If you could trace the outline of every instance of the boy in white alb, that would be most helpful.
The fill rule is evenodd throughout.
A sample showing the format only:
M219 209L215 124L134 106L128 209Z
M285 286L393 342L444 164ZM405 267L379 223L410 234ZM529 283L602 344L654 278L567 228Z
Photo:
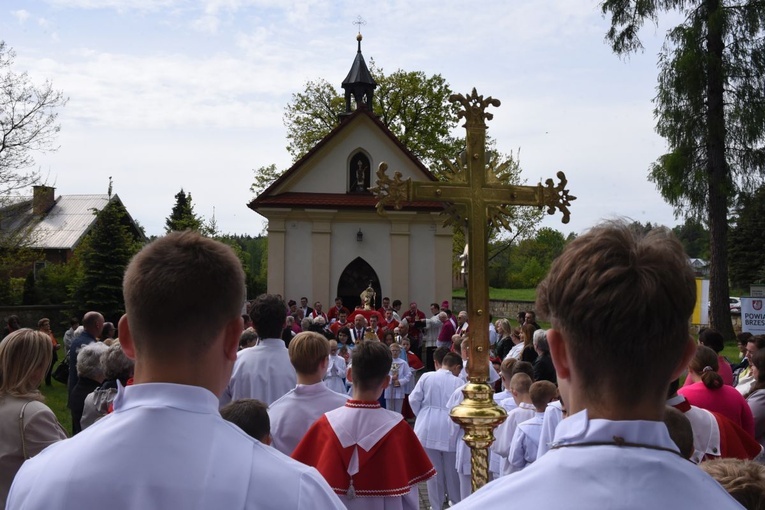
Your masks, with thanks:
M344 359L338 355L338 344L336 340L329 340L330 349L329 362L325 372L324 381L325 385L330 389L334 391L345 395L347 390L345 381L346 363Z
M384 396L387 409L399 413L401 413L405 396L405 391L412 375L408 364L405 360L401 359L402 351L402 347L398 343L394 343L389 346L392 356L392 362L390 372L390 384L384 389Z
M551 381L537 381L531 385L529 393L535 412L534 416L530 419L520 423L514 433L508 459L511 468L513 472L521 470L536 460L544 413L548 403L557 396L557 388Z
M507 419L494 430L495 441L490 449L500 457L500 476L504 476L514 471L509 463L509 455L513 437L516 429L519 424L534 417L535 409L531 401L529 392L532 384L531 377L524 373L517 373L510 379L510 389L517 407L508 412Z
M389 382L389 372L392 361L391 351L382 342L364 341L355 348L352 355L350 377L353 384L353 399L348 401L344 407L324 414L309 430L292 455L294 459L317 468L348 509L369 510L398 509L415 510L419 508L417 484L435 476L435 470L416 436L401 414L382 409L377 399Z
M242 329L241 313L246 279L237 255L227 246L189 230L171 233L148 244L131 260L124 274L123 289L126 312L119 321L120 344L126 356L135 361L134 385L119 388L111 413L71 439L57 442L24 463L14 479L5 508L9 510L193 509L198 510L240 509L265 510L302 509L343 509L342 504L318 472L291 459L247 435L242 429L224 420L219 413L219 397L230 380Z
M434 353L434 365L437 371L424 373L409 396L409 402L413 412L417 417L414 426L414 430L436 470L436 476L427 481L428 496L431 508L442 509L447 494L449 501L455 503L461 500L459 482L456 469L456 454L457 426L449 416L450 408L446 406L452 394L464 384L455 374L461 369L462 361L460 356L441 346Z
M268 412L271 423L272 439L272 446L286 455L290 455L313 423L325 413L343 406L348 399L347 395L335 392L326 386L322 380L328 369L330 342L322 335L315 332L300 332L292 339L288 349L291 363L297 374L297 386L288 392L270 406Z
M552 444L556 428L563 419L564 415L562 400L554 400L547 405L544 414L537 454L537 460L548 452Z
M467 509L501 508L509 503L518 508L561 508L572 509L617 508L621 510L666 509L729 509L742 508L719 484L682 456L670 437L663 420L668 385L684 371L697 348L689 333L689 319L696 303L696 281L684 249L668 228L656 228L643 235L623 221L599 225L569 243L553 263L544 281L537 288L536 310L552 323L547 336L559 386L570 416L558 424L550 451L520 472L488 484L453 508Z

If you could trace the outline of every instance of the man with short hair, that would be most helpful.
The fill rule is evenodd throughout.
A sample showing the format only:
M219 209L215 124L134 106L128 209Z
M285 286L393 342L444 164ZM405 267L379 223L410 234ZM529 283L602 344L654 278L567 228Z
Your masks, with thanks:
M351 325L347 323L347 312L343 309L338 315L337 319L330 324L329 329L336 337L340 329L348 327L350 329Z
M455 329L453 323L450 321L446 312L442 311L437 315L442 325L437 340L437 347L445 347L451 349L452 345L452 338L455 334Z
M169 233L143 248L130 262L123 279L126 313L119 322L120 342L125 354L135 361L134 384L120 389L112 413L74 437L51 446L23 464L11 488L6 508L40 510L49 508L91 510L107 507L118 509L152 509L191 508L203 510L227 509L344 508L315 470L295 462L246 435L241 429L223 420L218 411L218 398L227 384L235 361L242 322L240 314L244 292L244 275L239 260L230 247L190 231ZM169 319L183 316L183 321Z
M569 243L552 265L546 278L537 288L537 309L552 322L546 336L569 417L558 424L551 450L522 471L488 484L454 508L499 508L511 500L516 507L560 508L575 507L635 509L654 508L741 508L719 485L681 456L663 421L668 384L685 370L697 347L689 335L689 319L697 299L694 275L683 248L669 230L660 227L640 236L622 221L599 225ZM556 490L549 490L553 479Z
M347 307L343 306L342 298L338 297L335 298L335 305L327 312L327 316L330 321L333 322L338 319L340 312L345 311L347 317L350 313Z
M103 315L98 312L90 311L85 314L82 321L83 331L73 340L68 353L70 371L69 369L68 388L69 395L77 383L78 379L76 369L77 353L81 347L96 341L101 334L103 327L105 321Z
M386 296L387 297L383 297L382 301L382 305L377 311L383 316L385 316L385 312L389 310L392 312L393 310L391 306L390 298Z
M260 338L258 345L239 351L229 382L220 399L220 406L242 398L252 398L260 400L269 405L291 390L296 385L296 373L291 363L285 342L281 339L282 327L286 320L284 301L271 293L258 296L252 306L250 314L255 328Z
M436 370L433 357L438 345L438 339L442 326L442 322L439 317L440 311L440 307L438 303L431 303L430 308L432 316L424 320L423 336L425 347L425 360L426 372L428 372Z
M302 310L302 318L313 318L312 315L314 309L308 306L308 297L300 297L300 306L299 310Z
M324 320L324 323L328 325L329 321L327 314L322 311L323 305L319 300L314 303L314 308L309 317L314 320L321 316Z
M349 328L351 335L351 341L354 343L359 343L359 341L363 340L366 332L366 320L363 315L357 314L354 318L354 323L352 328Z
M329 364L330 342L323 336L314 332L302 332L295 336L288 347L290 360L297 374L297 386L269 406L268 412L272 427L272 446L286 455L290 455L313 423L326 412L344 406L349 397L331 390L323 381Z

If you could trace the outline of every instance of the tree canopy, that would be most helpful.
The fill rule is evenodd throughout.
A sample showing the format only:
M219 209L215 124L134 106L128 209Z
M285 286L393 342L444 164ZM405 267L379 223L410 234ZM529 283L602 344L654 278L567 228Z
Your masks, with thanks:
M705 219L710 231L710 273L711 325L728 338L733 337L728 301L729 292L727 251L728 211L740 191L750 190L761 182L765 168L765 41L763 35L765 4L756 0L734 2L727 0L605 0L601 5L603 14L611 14L611 26L606 38L616 53L623 55L642 49L638 31L646 21L656 22L661 13L674 10L682 12L685 21L668 31L659 59L659 71L655 110L657 132L667 140L668 151L652 165L649 176L667 202L676 208L676 214Z
M441 74L427 76L423 71L406 71L399 69L388 75L372 61L370 71L378 85L374 96L373 111L384 125L394 133L399 140L427 166L440 161L444 158L453 159L462 148L449 133L457 126L457 106L448 101L452 91ZM292 100L285 109L284 122L287 129L288 149L294 160L299 159L314 146L338 124L338 117L345 109L344 96L325 79L307 81L304 91L293 94Z
M185 192L182 188L175 196L176 201L173 207L170 215L166 220L166 224L165 229L167 234L173 231L181 231L189 229L202 232L205 226L203 221L194 211L191 194Z
M733 286L740 289L748 289L750 284L763 281L765 277L765 217L765 185L753 193L742 193L739 197L735 210L734 218L729 237L729 250L730 278Z
M49 80L40 85L34 84L26 72L20 73L13 69L15 56L15 52L0 40L0 197L5 197L39 182L39 172L29 169L34 165L34 153L56 150L55 140L61 126L57 123L58 109L66 104L67 100L61 91L55 90Z

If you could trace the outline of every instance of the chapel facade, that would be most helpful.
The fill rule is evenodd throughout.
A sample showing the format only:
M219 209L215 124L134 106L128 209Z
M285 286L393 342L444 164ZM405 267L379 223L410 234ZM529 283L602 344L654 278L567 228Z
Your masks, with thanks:
M327 309L333 305L335 297L340 297L349 309L360 303L360 295L370 284L377 294L375 306L379 307L383 296L402 300L405 309L409 302L416 301L423 310L430 303L450 299L452 290L452 230L442 226L441 205L432 202L410 203L398 211L390 209L384 217L374 209L377 201L369 189L375 186L377 168L382 161L388 164L389 173L398 172L414 181L436 181L435 177L395 136L372 112L376 84L368 69L361 51L361 38L359 34L357 52L350 71L342 84L345 94L345 112L339 116L338 124L331 132L247 206L268 220L268 291L294 300L306 295L310 302L321 301Z

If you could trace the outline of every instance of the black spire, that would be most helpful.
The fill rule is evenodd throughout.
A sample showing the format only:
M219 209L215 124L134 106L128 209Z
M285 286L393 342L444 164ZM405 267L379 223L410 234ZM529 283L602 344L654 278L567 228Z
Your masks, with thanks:
M363 56L361 52L361 46L362 36L360 32L356 38L358 42L358 47L357 54L348 75L342 83L342 87L345 91L346 114L351 113L351 95L355 99L356 109L366 109L371 110L374 90L377 84L370 73Z

